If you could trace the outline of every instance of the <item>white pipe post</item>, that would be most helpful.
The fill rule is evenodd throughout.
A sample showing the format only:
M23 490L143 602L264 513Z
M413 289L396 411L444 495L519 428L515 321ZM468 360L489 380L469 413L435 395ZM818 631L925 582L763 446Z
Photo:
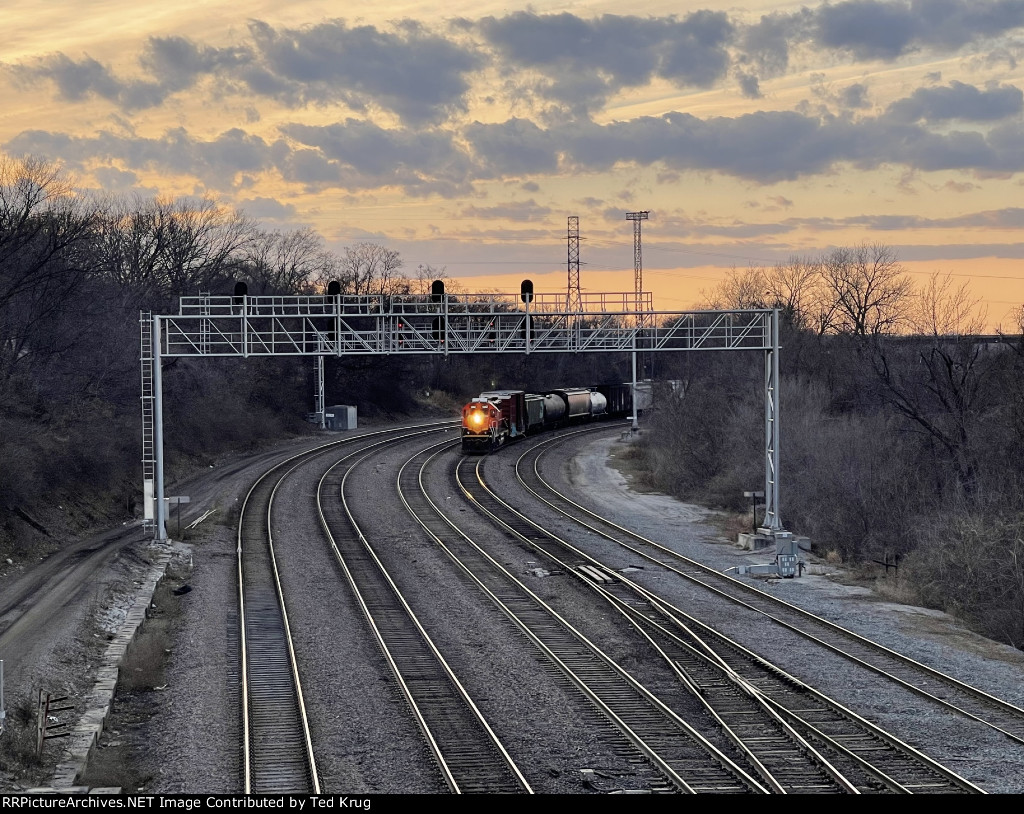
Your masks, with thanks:
M162 542L167 540L166 523L166 507L164 495L164 467L162 399L161 340L161 316L153 315L153 385L154 407L155 495L154 493L156 523L154 540Z
M637 378L637 362L636 339L636 334L635 330L633 334L632 367L632 407L631 428L634 432L638 430L638 418L637 403L638 399Z

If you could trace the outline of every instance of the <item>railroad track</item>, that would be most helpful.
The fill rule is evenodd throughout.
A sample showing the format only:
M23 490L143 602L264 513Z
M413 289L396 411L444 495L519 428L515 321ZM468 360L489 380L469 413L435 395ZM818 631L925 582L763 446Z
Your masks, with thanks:
M517 476L525 488L546 505L590 531L618 544L635 555L664 568L681 578L760 615L861 667L870 670L948 711L983 724L1014 742L1024 744L1024 710L836 624L680 554L667 547L614 523L567 497L541 476L541 459L554 446L565 441L565 437L544 441L518 457L515 465Z
M316 494L322 523L339 564L436 761L444 781L453 793L532 793L532 789L436 646L389 574L357 522L345 498L346 484L361 462L385 445L408 440L409 436L379 442L371 448L351 453L332 465L321 480ZM438 446L446 449L460 442L445 439Z
M276 560L270 518L276 492L288 475L311 459L347 446L361 447L376 443L377 437L397 434L400 430L389 430L345 438L284 459L263 473L247 493L240 512L237 540L237 568L240 630L242 737L242 788L246 794L319 794L320 786L310 729Z
M748 758L755 771L772 791L789 793L894 791L899 792L982 792L977 787L804 684L787 675L632 582L601 567L597 561L505 503L486 486L481 473L484 463L481 459L470 476L466 466L457 469L459 483L466 495L496 522L562 570L574 573L593 587L637 626L717 720L725 733Z
M592 643L462 531L430 498L425 485L428 470L445 448L422 450L408 460L399 472L397 487L409 512L477 587L505 614L563 676L615 727L606 737L616 739L618 752L635 755L632 760L645 760L658 773L651 776L647 790L655 792L763 793L768 790Z

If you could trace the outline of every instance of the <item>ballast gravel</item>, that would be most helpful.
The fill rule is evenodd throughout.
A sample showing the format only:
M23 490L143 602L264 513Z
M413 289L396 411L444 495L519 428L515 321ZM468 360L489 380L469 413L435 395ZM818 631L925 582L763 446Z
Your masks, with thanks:
M538 793L577 794L648 790L655 781L623 755L602 716L596 714L422 532L400 504L395 485L399 466L419 448L411 443L362 462L349 477L353 513L429 633ZM185 548L167 588L189 586L186 593L163 592L154 611L169 616L162 686L119 694L84 782L103 786L120 777L126 791L156 793L230 793L239 791L239 762L236 521L238 504L260 467L236 464L228 476L193 483L192 492L218 511L182 535ZM437 793L447 792L331 552L313 506L321 468L314 465L296 470L275 499L274 531L297 651L303 664L303 689L314 715L312 726L324 792L336 794ZM934 710L917 697L827 659L788 633L750 614L709 609L708 623L909 742L990 793L1024 793L1024 746L961 717ZM1024 708L1024 653L977 636L943 613L883 600L867 587L848 584L841 570L808 558L808 569L797 579L756 580L761 588ZM744 551L723 537L710 511L657 494L638 493L610 460L629 440L615 431L568 442L544 459L544 472L561 490L607 517L719 570L770 559L765 553ZM591 600L525 548L506 540L448 481L437 476L427 486L433 500L465 524L518 579L578 623L610 653L660 688L664 678L618 623L595 614ZM623 555L608 553L611 561L699 618L704 608L701 596ZM514 473L515 446L488 457L485 474L494 488L529 506ZM538 504L533 510L538 521L601 549L582 531ZM281 458L314 444L306 439L274 453Z

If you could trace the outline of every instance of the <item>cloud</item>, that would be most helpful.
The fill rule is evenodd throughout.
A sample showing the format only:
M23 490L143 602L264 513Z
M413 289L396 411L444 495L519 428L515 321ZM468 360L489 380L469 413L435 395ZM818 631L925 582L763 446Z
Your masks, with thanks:
M105 99L127 112L158 106L175 93L192 89L205 78L217 77L216 93L234 92L272 98L289 107L342 103L359 112L375 108L391 112L410 124L432 124L466 108L465 95L469 88L468 76L482 65L482 58L472 49L428 31L413 21L400 22L393 32L370 26L349 27L344 21L336 20L296 29L276 28L262 21L249 22L250 42L235 47L213 48L179 36L149 38L138 60L137 76L119 76L109 67L88 56L75 60L60 52L6 67L18 84L28 87L52 81L61 99L78 102L93 97Z
M846 0L791 12L773 12L750 23L736 14L702 9L680 16L540 14L526 10L472 21L461 19L435 31L407 18L384 27L352 24L336 19L300 27L276 26L261 20L250 20L246 37L236 45L218 48L181 36L149 36L130 70L120 74L92 57L73 58L60 52L2 66L20 87L33 88L50 82L60 99L74 103L103 98L127 113L159 106L176 94L249 97L244 101L271 99L290 108L344 105L348 113L365 114L380 110L395 116L406 126L434 126L466 113L476 79L492 68L505 78L508 100L551 103L585 118L616 93L662 80L681 88L709 88L732 76L747 99L761 98L763 81L787 73L794 47L816 49L854 59L895 59L926 48L943 55L986 42L985 53L1012 61L1012 48L998 38L1024 25L1024 0ZM847 108L863 107L864 99L850 97Z
M918 88L907 98L899 100L888 107L887 115L895 121L914 122L920 121L939 122L954 120L984 122L997 120L1019 115L1024 109L1024 93L1017 87L1010 85L993 85L984 90L955 80L947 87L937 88Z
M483 166L490 169L483 174L495 177L525 175L557 172L559 165L558 137L555 133L543 129L529 120L517 118L496 124L472 123L463 133Z
M247 61L244 49L220 49L201 46L181 37L149 37L139 59L140 66L150 77L128 78L118 76L107 66L88 56L75 61L61 52L7 67L20 85L31 87L41 82L50 81L56 86L58 97L67 101L80 102L95 97L110 101L126 112L133 112L162 105L171 94L191 88L204 75L234 69Z
M726 13L698 10L682 19L605 15L590 19L568 13L544 14L523 11L500 17L486 17L478 22L478 30L512 71L531 71L544 79L531 85L542 96L580 112L602 105L609 96L625 88L643 86L658 76L681 86L709 87L727 74L731 61L727 48L735 30ZM530 76L518 76L516 84L531 84Z
M819 46L831 49L851 51L857 59L893 59L905 52L914 40L919 27L909 4L885 2L877 0L850 0L835 4L828 4L816 10L814 16L814 38Z
M335 20L299 29L276 29L262 21L251 21L249 28L253 40L256 59L251 68L240 75L252 92L273 97L290 106L343 102L356 110L378 107L395 112L402 120L412 124L437 123L454 111L466 109L464 97L469 88L467 75L481 66L480 56L408 20L392 33L366 25L350 28L344 21Z
M592 122L576 122L544 130L520 119L493 125L476 124L464 133L481 165L482 177L562 171L598 172L633 163L642 166L660 165L670 170L715 171L763 184L834 172L842 163L869 170L891 163L925 171L964 170L979 173L1009 173L1024 170L1024 127L1018 120L997 126L987 133L975 131L932 132L919 124L894 121L885 116L856 121L784 111L762 111L735 117L700 118L680 112L602 125Z
M459 212L459 217L464 218L489 219L507 219L521 222L546 220L550 215L552 210L548 207L537 204L535 200L531 199L527 201L515 202L488 207L479 207L475 206L465 207Z
M295 219L298 213L294 205L290 204L284 204L274 198L260 196L253 198L242 198L238 200L238 207L244 211L247 215L262 220L289 221Z
M468 157L455 145L452 133L436 130L386 129L365 121L349 119L344 122L325 126L313 126L296 123L282 127L282 133L299 144L312 149L322 158L316 171L324 173L323 184L336 183L350 189L400 186L411 194L423 195L432 192L448 197L466 191L471 168ZM296 167L307 170L295 178L311 185L317 185L317 178L308 172L311 156Z
M194 175L209 185L227 189L235 185L242 174L262 172L274 166L276 146L238 129L231 129L210 140L196 140L183 127L169 130L162 138L146 138L118 135L103 131L94 136L80 137L38 130L24 131L4 146L13 154L30 153L62 160L73 168L83 169L95 161L117 160L132 170L152 170L180 175Z
M267 172L311 190L343 188L352 192L396 187L413 196L437 195L448 198L475 193L476 183L493 179L536 184L539 177L600 172L634 166L655 168L660 183L677 183L684 172L720 173L763 185L838 172L846 167L868 170L894 165L912 171L957 170L980 177L1011 174L1024 170L1023 93L1011 85L991 85L982 89L954 81L945 87L919 89L878 115L858 117L796 111L760 111L732 117L721 116L702 118L679 111L602 124L586 118L544 126L522 117L495 123L474 122L460 127L387 127L351 117L325 126L296 122L281 126L275 139L234 127L206 140L181 126L156 137L139 137L127 127L86 137L39 130L24 131L4 145L10 151L66 161L84 169L116 161L126 171L154 170L193 177L213 188L240 188ZM835 97L856 105L864 102L865 89L855 84ZM953 116L968 123L956 129L948 126Z
M809 28L813 42L819 47L850 52L855 58L893 60L918 48L927 47L946 52L954 51L977 39L996 37L1024 24L1024 3L1019 0L908 0L848 0L838 3L827 3L814 10L809 21Z

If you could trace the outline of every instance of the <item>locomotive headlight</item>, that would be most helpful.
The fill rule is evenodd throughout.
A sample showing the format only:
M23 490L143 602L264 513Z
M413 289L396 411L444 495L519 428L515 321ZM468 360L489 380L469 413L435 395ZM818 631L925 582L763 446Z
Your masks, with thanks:
M471 422L475 425L479 426L484 420L483 415L478 411L472 413L471 418Z

